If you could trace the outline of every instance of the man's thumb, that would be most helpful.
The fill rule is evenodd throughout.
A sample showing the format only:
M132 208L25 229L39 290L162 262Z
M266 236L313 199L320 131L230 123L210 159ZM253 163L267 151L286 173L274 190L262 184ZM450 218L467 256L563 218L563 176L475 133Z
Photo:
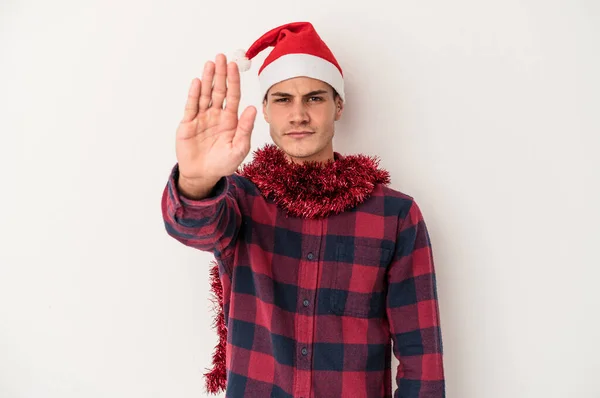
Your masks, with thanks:
M234 138L234 145L236 139L241 138L247 139L251 134L253 129L257 113L257 109L253 106L248 106L242 113L239 119L236 134Z

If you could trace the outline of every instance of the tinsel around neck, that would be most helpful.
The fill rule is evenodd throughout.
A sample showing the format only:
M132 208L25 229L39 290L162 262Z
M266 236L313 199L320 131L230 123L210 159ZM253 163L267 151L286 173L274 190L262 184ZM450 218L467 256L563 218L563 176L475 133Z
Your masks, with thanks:
M300 164L292 162L286 158L285 153L274 144L268 144L255 151L253 161L240 167L237 173L252 181L259 189L264 197L272 200L280 207L286 210L289 215L304 218L322 218L351 209L368 199L377 184L390 184L389 172L378 167L379 160L375 157L358 154L343 156L334 151L334 159L323 162L310 161Z

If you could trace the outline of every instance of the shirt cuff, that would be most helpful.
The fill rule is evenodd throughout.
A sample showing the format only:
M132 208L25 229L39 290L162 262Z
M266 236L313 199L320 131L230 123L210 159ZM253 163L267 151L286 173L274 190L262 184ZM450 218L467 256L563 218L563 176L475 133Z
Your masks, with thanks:
M221 177L215 186L210 196L199 200L187 198L180 193L177 187L179 172L178 164L175 164L172 170L169 180L169 190L172 195L173 202L176 209L182 206L195 207L205 207L210 206L224 199L230 187L230 183L227 177Z

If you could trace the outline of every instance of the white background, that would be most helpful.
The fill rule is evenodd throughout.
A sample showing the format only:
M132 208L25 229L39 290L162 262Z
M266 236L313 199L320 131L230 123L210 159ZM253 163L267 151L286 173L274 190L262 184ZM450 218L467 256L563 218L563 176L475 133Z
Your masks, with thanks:
M600 5L596 0L400 1L202 1L2 1L0 13L0 398L48 397L204 397L203 372L209 367L216 336L213 329L208 280L210 255L183 246L165 233L159 201L175 158L174 139L191 80L200 76L205 61L247 47L267 30L287 22L310 20L335 54L346 76L347 100L345 115L337 125L334 147L337 152L376 155L392 175L392 187L413 196L422 209L431 234L438 279L448 393L449 398L600 398L600 294L599 213ZM256 73L268 50L256 57L252 69L243 76L243 105L260 105ZM252 140L253 150L271 140L260 114Z

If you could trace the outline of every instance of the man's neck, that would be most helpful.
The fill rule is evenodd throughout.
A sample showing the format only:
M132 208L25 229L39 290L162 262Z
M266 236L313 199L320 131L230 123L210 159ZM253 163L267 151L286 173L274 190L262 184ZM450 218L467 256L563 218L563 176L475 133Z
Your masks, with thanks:
M289 161L296 164L303 164L310 161L315 161L322 164L330 160L335 160L333 148L331 147L325 149L320 152L307 157L294 157L284 152L285 158Z

